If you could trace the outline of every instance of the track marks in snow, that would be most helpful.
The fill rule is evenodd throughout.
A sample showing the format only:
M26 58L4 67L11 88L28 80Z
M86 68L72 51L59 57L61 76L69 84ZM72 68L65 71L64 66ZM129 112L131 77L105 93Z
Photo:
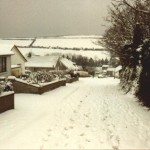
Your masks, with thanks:
M1 130L0 131L1 135L0 146L1 149L11 149L9 148L17 149L21 148L26 149L30 148L43 150L46 149L115 149L113 150L122 149L150 149L150 120L149 122L150 113L138 104L134 98L120 92L117 87L118 81L111 78L103 79L88 78L86 79L80 79L79 81L46 93L40 96L29 94L16 94L15 98L16 110L12 110L5 113L1 114L0 125ZM25 101L23 97L26 97Z
M109 107L107 101L109 100L105 100L103 103L103 108L104 108L102 120L104 124L103 130L106 132L107 140L108 141L111 146L112 144L112 148L116 150L117 148L118 150L120 142L120 138L116 133L116 126L113 122L113 119L109 109Z
M92 140L88 138L86 134L87 130L91 127L88 122L90 122L87 120L91 119L89 117L90 114L88 112L84 112L84 103L86 102L87 98L91 93L91 88L87 88L88 92L86 90L78 99L74 99L74 97L78 92L79 88L76 88L75 90L71 92L72 93L67 95L70 95L63 98L64 103L58 110L59 114L56 114L56 118L59 118L57 122L57 127L55 124L55 130L59 130L60 134L58 136L64 141L65 141L61 147L58 144L53 147L55 147L59 148L64 147L66 148L71 146L70 144L73 139L73 138L80 139L80 141L84 141L86 143L90 143L91 141ZM54 146L50 144L50 142L53 138L52 136L48 136L48 132L44 141L43 139L43 143L41 147L44 149L44 148L48 148ZM75 147L71 147L74 148L83 149L85 146L79 143L83 143L81 142L77 142L77 140L74 144ZM59 121L61 117L63 119L65 123L62 124L66 126L64 126L63 127ZM72 104L75 106L73 110L68 108L73 108L69 105L72 105ZM80 132L80 128L83 128L83 132ZM83 120L87 123L83 124L82 125ZM69 114L70 117L68 117L68 112Z
M137 148L138 147L143 148L141 145L142 142L150 147L150 132L149 128L145 125L143 121L142 116L139 116L140 113L135 110L135 107L127 97L119 92L118 91L118 87L115 85L110 85L104 84L101 86L97 85L101 83L97 83L96 86L83 86L85 85L78 86L74 86L72 91L71 89L61 100L61 104L58 108L55 115L56 121L50 125L51 131L49 135L48 131L44 136L42 144L41 149L57 148L59 149L63 148L70 149L93 149L96 144L96 148L112 149L116 150L121 149ZM140 141L141 140L140 144L135 143L134 138L136 138ZM126 143L130 143L129 147ZM63 141L58 143L57 141ZM82 90L82 93L79 92Z

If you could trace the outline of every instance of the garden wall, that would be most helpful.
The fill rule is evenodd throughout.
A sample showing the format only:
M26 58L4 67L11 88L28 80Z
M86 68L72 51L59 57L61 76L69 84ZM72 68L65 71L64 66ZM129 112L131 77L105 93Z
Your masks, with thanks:
M9 93L11 94L5 94L0 96L0 113L4 112L5 111L12 109L14 109L14 92Z
M43 93L48 91L51 90L52 90L61 86L65 86L66 84L66 80L62 79L63 80L55 81L54 81L50 83L45 85L39 86L34 85L21 82L16 80L12 81L15 93L28 93L39 94L43 94Z

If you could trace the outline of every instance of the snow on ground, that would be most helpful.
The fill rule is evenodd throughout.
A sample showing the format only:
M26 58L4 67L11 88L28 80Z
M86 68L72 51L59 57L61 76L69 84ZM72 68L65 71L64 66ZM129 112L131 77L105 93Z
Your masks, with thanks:
M54 47L58 47L56 46L64 48L66 47L67 48L89 48L94 49L92 48L99 49L103 49L105 48L100 45L95 44L95 42L96 44L98 39L96 38L92 38L88 37L90 38L85 37L87 38L80 36L82 37L78 37L74 36L72 37L63 37L47 38L44 39L44 38L39 39L41 38L37 38L33 45L34 46L39 46L50 47L48 46Z
M107 149L146 149L150 148L150 112L146 108L139 105L136 99L129 95L125 95L120 91L118 86L119 80L111 78L104 78L100 79L96 78L80 78L80 80L76 82L48 92L42 95L26 94L15 94L15 109L0 114L0 149Z

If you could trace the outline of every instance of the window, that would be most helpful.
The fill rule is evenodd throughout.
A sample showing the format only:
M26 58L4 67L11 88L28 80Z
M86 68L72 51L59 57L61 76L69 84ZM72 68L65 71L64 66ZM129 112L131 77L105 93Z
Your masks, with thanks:
M6 72L6 57L0 57L0 74L2 72Z

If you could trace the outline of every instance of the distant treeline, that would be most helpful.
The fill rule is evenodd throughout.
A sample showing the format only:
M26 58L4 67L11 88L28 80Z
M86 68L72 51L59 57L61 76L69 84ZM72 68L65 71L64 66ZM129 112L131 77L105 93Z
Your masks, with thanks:
M63 55L63 57L68 59L74 62L79 66L82 66L83 68L88 66L93 67L100 67L105 64L106 65L110 64L109 63L109 60L107 58L103 59L97 59L89 58L85 56L79 55L73 55L71 56L67 55Z

